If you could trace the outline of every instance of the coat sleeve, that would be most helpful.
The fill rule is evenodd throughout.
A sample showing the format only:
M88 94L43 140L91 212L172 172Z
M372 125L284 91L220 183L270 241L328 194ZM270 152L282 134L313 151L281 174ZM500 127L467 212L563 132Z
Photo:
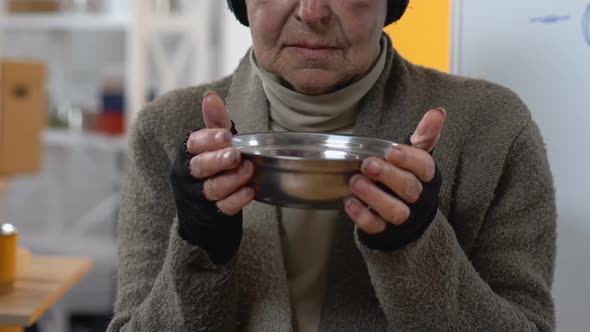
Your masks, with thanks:
M146 139L142 133L142 123L147 121L140 116L130 141L130 156L118 228L119 256L117 295L114 316L107 331L205 331L232 330L235 325L236 294L231 262L223 266L214 265L203 250L187 243L178 236L173 196L169 183L170 161L161 145L154 139Z
M366 262L376 294L390 324L394 330L415 331L554 331L554 308L551 293L556 245L556 216L553 183L541 137L535 124L531 120L514 141L506 158L503 171L495 190L495 195L486 212L482 227L472 251L467 255L460 245L449 221L439 212L433 223L420 239L400 250L390 253L372 251L357 242Z

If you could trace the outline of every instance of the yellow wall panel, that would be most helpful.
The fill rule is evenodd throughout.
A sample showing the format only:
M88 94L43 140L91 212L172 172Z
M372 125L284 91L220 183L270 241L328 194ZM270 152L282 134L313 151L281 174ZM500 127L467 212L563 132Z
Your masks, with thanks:
M449 71L450 57L450 0L411 0L407 11L400 21L385 28L385 31L391 36L395 48L407 59L416 64L434 68L447 72Z

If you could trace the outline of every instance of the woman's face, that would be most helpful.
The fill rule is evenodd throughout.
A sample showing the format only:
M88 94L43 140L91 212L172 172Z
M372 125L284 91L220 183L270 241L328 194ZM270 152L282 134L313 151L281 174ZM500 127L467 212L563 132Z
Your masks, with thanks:
M304 94L315 95L331 92L362 76L370 70L378 55L380 38L385 21L387 0L247 0L248 15L253 42L253 47L258 64L267 71L277 75L294 90Z

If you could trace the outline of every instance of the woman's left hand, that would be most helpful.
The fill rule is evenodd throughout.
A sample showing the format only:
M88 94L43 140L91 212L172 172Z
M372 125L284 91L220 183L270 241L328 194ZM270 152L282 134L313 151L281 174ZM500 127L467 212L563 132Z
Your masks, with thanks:
M361 166L362 174L358 174L352 177L349 185L351 190L356 197L348 199L345 204L345 209L348 215L359 228L368 234L377 234L383 232L388 224L399 226L405 224L412 213L408 204L415 203L423 194L423 184L431 181L435 175L436 164L430 153L437 143L446 117L446 112L442 109L434 109L427 112L418 125L411 138L412 146L400 145L393 146L387 153L385 160L375 157L367 158ZM375 182L379 182L398 196L396 197L379 188Z

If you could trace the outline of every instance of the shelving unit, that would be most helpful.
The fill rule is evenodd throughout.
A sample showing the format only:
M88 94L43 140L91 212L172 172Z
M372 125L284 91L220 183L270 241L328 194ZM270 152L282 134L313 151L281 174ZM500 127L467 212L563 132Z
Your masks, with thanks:
M0 29L16 31L26 31L71 30L119 30L124 31L128 29L130 22L128 17L102 14L85 14L60 13L56 14L4 14L0 15Z
M103 312L113 303L114 285L112 274L116 268L116 243L110 231L114 230L114 221L120 202L122 186L112 176L124 172L127 147L127 137L110 137L73 130L47 129L42 137L47 151L46 165L40 174L32 178L15 179L12 184L17 194L10 199L26 227L22 235L23 244L36 251L66 254L75 248L83 246L84 254L95 259L95 269L78 294L68 298L62 306L53 313L57 321L43 321L43 331L67 331L64 318L73 309ZM48 66L62 66L61 70L55 70L56 81L75 80L70 69L74 57L83 54L92 56L92 50L71 53L70 43L81 35L96 43L97 50L104 46L98 44L112 36L117 36L117 40L124 40L124 52L116 56L125 85L127 126L131 126L139 111L148 99L148 91L159 95L187 84L198 84L216 78L220 66L219 43L214 41L220 12L226 9L224 3L217 0L185 0L187 11L163 15L156 11L152 0L107 0L119 4L123 1L128 1L129 12L96 14L70 13L42 14L9 14L4 12L4 0L0 0L0 58L4 54L3 49L14 46L3 44L3 36L10 34L35 36L46 34L51 41L38 47L50 47ZM34 208L42 212L26 214L29 209L18 202L36 201ZM101 69L88 64L88 73L101 73ZM107 37L92 37L105 32ZM94 301L86 301L90 295Z
M127 150L127 136L107 136L98 134L54 129L47 129L44 134L43 139L44 143L49 146L57 146L66 148L71 147L89 146L93 148L104 149L108 149L114 152L120 152L125 153Z
M79 31L92 32L117 31L125 34L126 46L124 63L126 80L127 115L128 125L132 124L138 112L148 99L148 90L157 82L156 96L178 87L184 82L196 84L210 80L216 76L220 64L215 61L218 57L219 47L212 39L212 32L220 28L214 19L223 8L219 1L211 0L185 1L186 12L160 14L155 10L157 6L153 0L109 0L127 2L128 12L109 14L86 13L10 14L5 12L4 0L0 0L0 56L2 56L2 34L16 32L46 32L57 36ZM162 52L164 34L175 34L181 36L181 41L177 47L169 52ZM186 64L192 64L191 69L186 70ZM150 72L155 73L157 77L150 77Z

